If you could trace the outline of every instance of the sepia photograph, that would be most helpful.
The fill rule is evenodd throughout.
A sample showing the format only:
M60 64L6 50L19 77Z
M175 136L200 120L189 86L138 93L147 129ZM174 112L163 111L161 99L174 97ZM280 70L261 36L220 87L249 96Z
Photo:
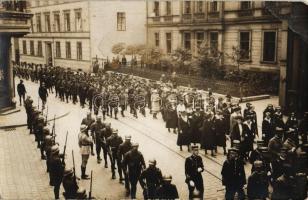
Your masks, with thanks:
M0 0L0 199L20 200L75 199L162 199L249 200L306 200L308 192L308 1L181 0Z

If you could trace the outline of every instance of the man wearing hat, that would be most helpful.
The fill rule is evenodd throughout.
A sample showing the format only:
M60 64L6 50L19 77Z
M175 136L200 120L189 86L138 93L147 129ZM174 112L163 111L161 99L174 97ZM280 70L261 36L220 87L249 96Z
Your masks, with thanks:
M156 198L159 199L178 199L179 197L177 189L175 185L173 184L171 184L172 178L172 176L170 175L164 175L163 177L163 181L161 185L157 190L157 194Z
M62 183L63 187L65 192L63 193L66 200L67 199L76 199L77 197L77 192L79 188L79 187L77 183L76 177L74 175L74 170L70 168L69 169L65 169L64 172Z
M139 151L138 150L139 144L137 143L132 144L132 148L133 147L130 151L125 154L123 161L124 168L127 170L128 177L131 188L130 189L130 197L133 199L137 198L136 197L137 181L138 182L140 176L143 169L145 169L145 165L144 158L141 152ZM127 194L129 194L129 191L127 191Z
M243 112L243 116L245 120L246 118L249 114L252 104L249 102L247 104L246 102L246 107Z
M92 118L91 113L92 112L88 111L86 117L82 119L82 120L81 124L83 124L87 126L89 128L91 128L91 125L96 121L94 120L96 119Z
M263 120L266 116L266 113L269 112L270 114L270 118L273 118L275 111L272 104L268 104L264 111L263 112Z
M24 102L24 106L26 111L27 117L27 128L30 129L31 127L31 117L33 109L32 108L33 101L30 96L27 96L26 100Z
M282 127L276 127L275 134L275 136L271 139L270 140L268 144L268 149L271 154L272 154L272 158L276 158L280 152L281 149L283 145L282 140L282 136L284 131Z
M233 142L234 140L243 141L244 137L243 136L243 129L244 131L242 121L243 120L242 116L238 116L234 119L236 120L236 124L232 127L231 136L231 146L233 146Z
M93 144L92 138L88 135L87 130L87 126L85 125L81 125L80 130L80 132L78 136L79 140L79 144L78 142L80 148L80 152L82 157L81 172L81 178L84 179L89 179L88 176L87 174L86 176L86 167L89 157L90 153L94 153L91 151L91 147Z
M222 177L222 183L225 187L226 191L225 195L225 199L228 200L234 199L235 194L237 193L238 195L238 199L243 200L245 197L245 193L243 189L243 188L246 183L246 177L244 167L244 162L239 158L238 153L238 149L232 148L228 150L228 153L227 158L224 162L221 173Z
M104 144L102 143L105 143L105 139L103 135L103 132L106 127L105 123L102 122L102 117L100 116L98 116L96 122L92 123L90 127L92 137L93 137L96 148L97 159L97 163L100 163L102 159L101 159L100 155L101 149L102 149ZM107 156L106 159L104 154L105 164L106 166L107 164ZM87 120L87 122L91 122L93 120L89 119L91 120Z
M40 99L41 97L42 103L42 109L46 108L45 107L46 101L47 103L48 92L45 86L45 85L44 81L40 86L38 92Z
M189 194L189 199L193 199L195 197L202 199L203 199L204 188L202 174L201 174L204 170L203 162L201 156L197 155L199 154L199 147L195 145L193 146L192 147L192 155L185 160L185 170L186 182L188 186ZM197 190L197 194L195 193L194 192L195 188Z
M53 187L54 185L54 191L55 199L59 199L59 198L60 184L61 186L63 176L64 168L65 167L61 160L59 152L59 146L57 145L53 145L51 148L49 166L50 179L50 183Z
M131 138L131 136L126 134L124 142L121 144L120 145L118 151L118 156L120 166L118 166L119 168L118 170L124 173L125 181L125 187L128 191L129 190L128 173L127 175L126 170L122 163L124 156L124 155L132 149ZM123 179L123 178L120 177L120 183L122 183Z
M161 185L162 181L162 174L160 169L156 167L156 161L155 159L151 159L150 161L149 159L149 165L141 174L139 180L140 184L143 189L144 200L145 199L156 199L157 197L156 192L159 186Z
M248 180L247 189L247 193L248 199L252 199L250 200L257 199L267 199L269 194L268 188L269 186L269 179L265 171L261 170L263 169L263 162L258 160L253 163L255 170L249 177Z
M111 161L112 179L114 179L116 178L115 171L116 167L114 166L117 165L119 176L120 181L122 178L123 180L120 164L121 161L120 160L118 157L118 151L119 147L123 142L122 137L118 135L118 130L116 129L112 129L112 135L109 137L108 137L106 141L107 147L111 152L111 157L112 157Z
M25 97L26 89L23 83L23 80L20 80L20 82L17 86L17 92L19 96L20 103L20 107L22 105L21 100L23 99L24 104L25 102Z

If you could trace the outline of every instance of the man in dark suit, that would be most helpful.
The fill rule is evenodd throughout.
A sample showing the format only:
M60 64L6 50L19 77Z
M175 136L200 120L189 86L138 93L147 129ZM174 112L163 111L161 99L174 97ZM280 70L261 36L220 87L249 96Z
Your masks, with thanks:
M243 118L240 116L236 116L235 121L236 119L236 124L232 127L231 138L231 146L233 146L233 142L234 140L243 141L243 126L242 122Z
M40 97L42 101L42 107L44 110L46 102L47 101L48 93L48 92L45 86L45 85L44 81L39 88L39 91L38 92Z
M274 128L273 123L271 118L271 114L270 112L266 112L265 115L265 117L262 123L262 140L264 140L265 145L267 145L269 141L273 136L274 138Z
M23 103L25 103L25 97L26 91L25 87L23 83L23 80L20 80L20 82L17 86L17 90L19 97L20 102L20 106L22 105L21 101L23 98Z
M197 146L192 146L192 155L185 160L185 168L186 182L188 186L189 192L189 199L194 199L192 198L196 197L200 199L203 199L204 188L202 174L201 174L204 170L204 168L201 156L197 155L199 154L199 147ZM197 190L197 194L193 194L195 189Z

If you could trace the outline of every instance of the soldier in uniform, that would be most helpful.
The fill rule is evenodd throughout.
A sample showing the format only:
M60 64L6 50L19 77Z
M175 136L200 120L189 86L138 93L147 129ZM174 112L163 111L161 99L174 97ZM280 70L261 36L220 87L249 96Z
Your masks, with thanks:
M248 179L247 190L247 195L249 200L260 199L267 199L269 194L268 188L269 184L269 180L266 172L262 170L263 168L263 162L258 160L259 161L255 161L253 165L254 165L255 171L250 175Z
M125 166L123 164L124 155L132 149L131 138L130 134L129 136L128 134L125 138L124 142L119 146L118 152L118 156L117 156L119 160L120 164L119 169L117 170L121 171L120 175L123 171L125 179L125 187L128 191L129 189L128 174L126 172ZM123 179L120 178L120 183L122 183Z
M193 199L195 197L194 196L198 198L203 199L204 187L203 181L202 174L201 174L204 170L203 162L201 156L199 156L199 147L197 146L192 146L192 155L185 160L185 170L186 182L188 186L189 194L189 199ZM197 190L197 194L195 193L194 195L194 193L195 188Z
M109 149L110 149L111 153L111 157L112 157L111 161L112 179L114 179L116 178L115 171L116 167L114 166L117 165L119 176L119 180L123 179L122 174L120 163L121 163L120 158L119 160L117 152L118 154L119 147L123 142L122 138L119 136L118 135L118 131L117 129L113 129L112 131L112 135L109 137L108 137L106 142Z
M154 90L151 96L151 110L153 114L153 119L157 119L157 113L160 112L161 108L161 99L159 95L157 90Z
M31 129L31 122L32 110L33 112L32 107L33 101L30 96L27 96L26 101L25 99L24 106L26 111L27 117L27 128L30 129Z
M119 96L119 105L121 109L121 113L122 117L125 117L124 113L127 99L127 95L126 95L124 90L122 90Z
M87 112L87 116L84 118L82 120L81 124L83 124L87 126L88 128L89 129L90 129L92 125L95 121L93 117L92 119L91 112Z
M144 200L145 199L156 199L157 197L157 196L156 192L158 188L162 183L162 174L160 169L156 167L156 160L154 159L150 160L149 161L149 167L144 170L141 174L139 180L140 184L143 189Z
M77 199L78 196L78 192L77 194L79 187L76 178L74 175L74 170L72 169L65 169L64 172L62 183L63 187L65 192L63 194L66 200L67 199Z
M123 164L127 172L130 185L130 197L133 199L137 198L136 197L137 182L138 182L140 176L142 171L145 167L144 157L140 151L138 151L139 144L137 143L133 144L132 145L133 148L130 151L126 153L123 160Z
M39 88L38 92L40 97L42 101L42 108L44 109L46 102L47 102L48 92L45 86L45 85L44 81Z
M59 199L59 196L60 186L62 182L64 167L65 167L62 161L61 160L59 152L59 148L58 145L54 145L51 149L51 152L49 164L49 170L51 182L51 185L54 186L54 191L55 199Z
M84 179L89 179L87 174L86 173L86 167L89 157L90 153L92 153L91 150L91 145L93 145L93 142L91 138L88 134L86 125L81 125L80 130L80 132L78 136L79 140L79 142L80 152L82 157L81 172L81 178Z
M157 199L167 199L171 200L174 199L178 199L179 197L177 189L175 185L173 184L171 184L172 178L172 176L171 175L165 176L167 175L163 176L163 181L161 185L157 190Z
M222 182L225 187L226 190L225 197L226 200L233 200L236 193L238 194L238 199L243 200L244 200L245 196L245 193L243 188L246 183L246 177L244 167L244 162L239 158L238 153L238 149L237 149L232 148L228 150L227 160L224 162L221 173L222 177Z
M114 112L115 119L118 119L117 116L118 111L119 99L118 95L114 92L110 94L108 102L109 102L110 112L110 116L112 119L113 115L113 110Z
M271 154L272 154L272 158L275 159L279 156L280 151L283 145L282 142L283 128L279 127L276 127L275 134L275 136L271 139L270 140L268 144L268 149Z

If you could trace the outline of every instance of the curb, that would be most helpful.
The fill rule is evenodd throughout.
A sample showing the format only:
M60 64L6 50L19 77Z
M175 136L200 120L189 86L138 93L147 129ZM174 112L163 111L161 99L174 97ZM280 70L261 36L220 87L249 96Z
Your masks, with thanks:
M269 99L270 97L271 96L267 94L265 95L259 95L255 96L243 97L241 101L242 103L247 102L260 100Z
M3 129L16 128L20 127L27 126L27 124L17 124L15 125L1 126L0 125L0 130ZM70 112L68 112L60 116L55 118L55 119L56 120L60 119L68 115ZM52 119L48 119L47 122L53 121L54 119L54 118L50 118Z

